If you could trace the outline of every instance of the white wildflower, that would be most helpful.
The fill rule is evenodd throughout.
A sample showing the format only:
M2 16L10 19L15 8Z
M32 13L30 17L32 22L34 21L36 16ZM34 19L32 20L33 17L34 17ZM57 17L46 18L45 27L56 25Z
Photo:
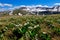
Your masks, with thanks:
M27 23L23 24L26 25L27 25Z
M35 28L39 26L40 25L36 25L36 26L33 27Z
M5 27L6 30L9 28Z
M33 27L28 27L29 29L33 29Z
M18 27L20 25L14 25Z
M38 24L37 27L39 26Z
M35 29L37 26L34 26Z
M29 22L26 23L29 24Z
M43 32L43 34L46 34L46 32Z
M29 22L28 22L23 25L25 25L29 24Z
M19 26L24 26L21 24L19 24Z
M2 29L5 31L6 31L6 29Z

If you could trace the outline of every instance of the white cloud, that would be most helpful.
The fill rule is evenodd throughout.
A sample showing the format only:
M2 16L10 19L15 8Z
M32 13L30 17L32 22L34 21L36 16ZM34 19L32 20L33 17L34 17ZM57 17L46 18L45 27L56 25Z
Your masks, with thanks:
M7 6L12 7L14 5L10 4L4 4L4 6Z
M6 4L0 3L1 8L2 7L6 6L11 7L14 5L10 4Z
M43 5L35 5L41 7Z
M11 10L18 9L21 7L27 7L31 8L36 7L50 7L46 5L24 5L14 6L10 4L4 4L0 3L0 6L4 7L5 6L9 6L9 8L7 10ZM6 9L0 9L2 10L6 10Z
M21 7L27 7L31 8L34 7L50 7L46 5L42 6L43 5L21 5L19 6L15 6L8 9L10 10L19 9Z
M26 7L26 5L20 5L20 7Z
M1 2L0 4L1 8L3 5Z
M45 5L42 7L50 7L46 5Z
M18 7L50 7L46 5L26 5L28 6L24 5L22 5Z
M56 3L53 5L60 5L60 3Z
M35 5L38 7L48 7L50 6L44 5Z

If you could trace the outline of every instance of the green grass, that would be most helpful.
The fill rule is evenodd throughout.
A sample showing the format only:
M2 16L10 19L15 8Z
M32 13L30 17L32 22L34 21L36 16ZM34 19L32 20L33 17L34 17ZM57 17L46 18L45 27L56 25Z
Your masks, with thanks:
M0 40L37 40L35 39L42 40L60 40L60 14L55 14L57 15L44 15L46 16L38 15L39 16L35 15L31 15L25 16L27 15L21 16L16 15L10 16L6 16L0 17Z

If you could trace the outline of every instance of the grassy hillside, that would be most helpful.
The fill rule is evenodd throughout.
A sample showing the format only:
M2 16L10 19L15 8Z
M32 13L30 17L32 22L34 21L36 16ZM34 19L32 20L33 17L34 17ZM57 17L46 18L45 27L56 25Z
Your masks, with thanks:
M26 15L22 16L13 16L15 15L11 16L8 16L0 17L0 40L60 40L60 14L56 15L58 14L54 15L47 15L43 16L39 15L39 16L34 15L24 16Z

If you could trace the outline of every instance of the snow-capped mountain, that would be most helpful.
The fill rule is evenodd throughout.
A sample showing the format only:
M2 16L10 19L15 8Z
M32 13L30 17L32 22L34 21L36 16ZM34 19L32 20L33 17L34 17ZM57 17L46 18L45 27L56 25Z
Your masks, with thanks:
M56 11L60 12L60 6L58 5L59 6L47 7L38 7L40 6L34 7L25 7L27 6L23 7L20 7L20 9L31 12L33 11L37 12L41 11L39 12L46 11Z
M60 12L60 5L56 5L52 7L40 6L22 6L17 9L18 10L22 10L27 12L31 14L59 14ZM9 13L11 16L12 14L14 10ZM20 12L19 11L19 13L20 13Z

